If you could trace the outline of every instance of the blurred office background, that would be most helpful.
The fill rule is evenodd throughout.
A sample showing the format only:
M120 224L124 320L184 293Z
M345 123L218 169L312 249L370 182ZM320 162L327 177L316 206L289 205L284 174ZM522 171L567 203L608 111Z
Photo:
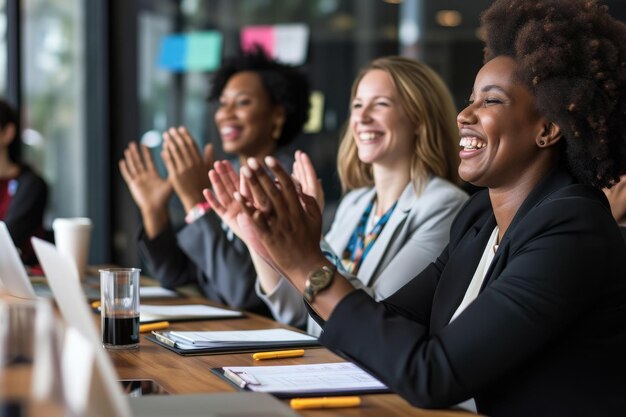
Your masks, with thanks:
M126 145L132 140L146 142L159 160L160 133L169 126L186 124L201 146L212 141L222 157L218 133L213 124L212 107L205 99L210 85L212 68L221 59L239 52L245 31L251 28L305 27L307 35L300 67L309 76L317 96L317 119L293 146L310 152L327 193L329 219L340 192L334 166L340 129L348 114L350 85L361 66L378 56L400 54L420 59L438 71L450 87L459 109L468 97L474 76L482 61L482 46L478 29L478 14L492 2L483 0L0 0L0 94L21 108L25 159L42 172L52 189L47 213L48 225L54 217L90 216L95 224L90 257L92 263L114 263L126 266L139 266L135 240L140 218L116 166ZM604 0L616 17L626 21L626 0ZM178 57L170 48L183 44L195 57ZM177 223L182 224L183 213L179 203L172 201L171 208Z

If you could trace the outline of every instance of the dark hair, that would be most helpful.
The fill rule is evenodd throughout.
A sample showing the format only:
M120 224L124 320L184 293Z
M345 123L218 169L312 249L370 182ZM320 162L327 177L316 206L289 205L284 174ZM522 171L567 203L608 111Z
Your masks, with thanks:
M497 0L480 16L486 38L485 61L501 55L512 57L518 65L517 76L535 96L537 109L544 117L560 126L564 141L565 164L570 173L580 181L600 188L613 185L626 170L626 25L609 16L608 8L597 4L596 0Z
M5 100L0 98L0 130L4 130L8 125L13 124L15 128L15 137L8 147L8 154L11 161L18 164L21 162L21 138L19 132L20 127L19 124L19 119L17 111Z
M293 67L268 58L261 48L257 46L255 50L232 58L225 61L215 74L208 100L218 100L230 77L239 72L248 71L257 73L260 77L263 85L267 91L273 104L283 105L285 112L285 120L280 137L277 143L279 147L290 143L301 131L308 118L310 104L309 97L310 89L307 77Z

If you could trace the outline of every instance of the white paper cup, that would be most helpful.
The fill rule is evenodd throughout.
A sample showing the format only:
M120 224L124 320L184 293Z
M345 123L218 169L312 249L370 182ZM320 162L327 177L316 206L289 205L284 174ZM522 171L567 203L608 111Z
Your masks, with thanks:
M55 244L59 252L71 258L74 262L77 268L81 280L84 279L89 251L90 239L92 227L92 221L88 218L58 218L53 221L52 226L54 233Z

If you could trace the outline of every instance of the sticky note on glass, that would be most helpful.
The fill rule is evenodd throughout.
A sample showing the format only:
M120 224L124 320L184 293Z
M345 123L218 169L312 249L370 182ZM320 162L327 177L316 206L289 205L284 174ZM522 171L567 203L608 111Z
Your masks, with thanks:
M251 26L243 28L240 34L242 51L250 51L257 45L261 47L269 56L281 62L293 65L302 65L306 59L309 36L309 28L304 24L280 24L282 25L260 26Z
M310 97L310 103L311 105L308 120L303 129L304 133L316 133L320 132L323 126L324 97L324 94L320 91L312 91Z
M158 63L159 67L165 69L176 72L193 71L212 71L217 69L221 65L222 43L222 33L215 31L205 31L183 34L174 34L165 36L161 42L161 49Z
M186 36L177 34L169 35L164 37L161 42L161 48L158 63L159 67L173 71L183 71L185 67L185 63L187 51L187 47Z
M222 37L221 33L214 31L201 32L191 33L187 35L188 44L187 47L187 70L192 71L211 71L215 70L220 66L222 49Z

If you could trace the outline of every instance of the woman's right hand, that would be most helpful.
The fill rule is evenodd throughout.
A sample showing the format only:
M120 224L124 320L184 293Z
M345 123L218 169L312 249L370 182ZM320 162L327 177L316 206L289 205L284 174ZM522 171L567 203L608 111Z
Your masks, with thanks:
M169 181L161 178L154 165L150 151L145 145L141 145L141 155L136 143L132 141L124 152L124 158L119 161L119 168L123 178L127 185L133 199L141 211L147 235L152 237L159 233L167 224L168 220L167 203L173 192L173 188Z
M142 212L160 210L166 207L173 190L171 184L160 176L156 169L149 149L144 145L140 145L141 151L140 155L139 147L135 142L131 142L124 152L124 158L119 161L119 168L123 178L127 185L135 202L139 207Z
M317 176L315 170L311 161L307 154L299 150L295 152L295 159L292 170L292 176L302 188L301 192L314 198L315 198L321 212L323 212L324 204L324 192L321 185L321 181Z

